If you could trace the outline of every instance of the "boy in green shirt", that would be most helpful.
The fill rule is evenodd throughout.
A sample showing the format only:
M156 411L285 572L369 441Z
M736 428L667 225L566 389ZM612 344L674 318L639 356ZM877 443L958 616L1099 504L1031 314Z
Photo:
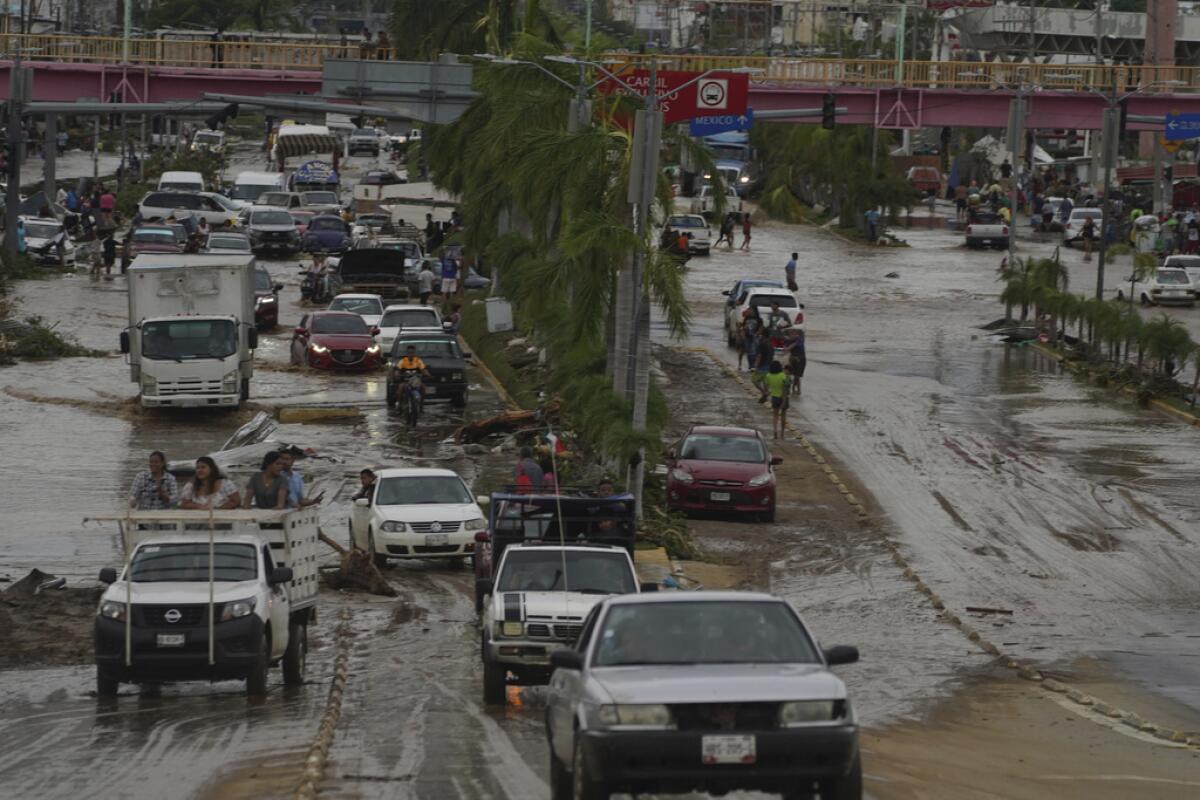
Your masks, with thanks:
M779 361L775 360L771 362L768 372L762 379L763 400L769 395L773 412L773 438L782 438L786 423L786 414L789 403L789 394L791 382L791 378Z

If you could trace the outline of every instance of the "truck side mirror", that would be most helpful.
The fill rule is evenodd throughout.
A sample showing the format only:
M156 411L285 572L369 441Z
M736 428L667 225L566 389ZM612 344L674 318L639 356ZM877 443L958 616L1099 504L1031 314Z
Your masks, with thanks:
M128 354L131 349L129 331L121 331L119 339L119 345L121 353Z
M271 572L269 578L269 583L273 586L288 583L293 580L293 570L288 567L275 567Z
M831 666L842 664L850 664L858 662L859 658L859 651L855 646L839 645L830 648L824 649L823 654L828 665Z
M250 349L256 349L258 344L258 332L255 327L251 327L248 332L248 345Z
M656 582L641 582L639 586L641 592L657 592L659 589L659 584Z
M476 503L481 506L485 506L489 505L491 501L490 496L486 495L477 495L475 498Z
M583 657L578 651L567 649L553 651L550 656L550 665L555 668L577 671L583 670Z
M294 329L294 334L297 336L303 337L306 332L304 328L299 326Z
M780 465L784 462L782 457L772 457L770 460L770 466L776 466Z
M106 584L111 584L117 581L117 573L115 569L116 568L108 567L100 569L98 577L99 581Z

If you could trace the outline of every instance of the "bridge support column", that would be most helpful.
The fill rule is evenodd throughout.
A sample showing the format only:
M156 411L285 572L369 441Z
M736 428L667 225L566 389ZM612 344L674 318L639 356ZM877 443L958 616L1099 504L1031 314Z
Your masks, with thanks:
M43 148L44 159L43 170L44 191L49 201L53 203L56 193L56 167L57 145L57 130L58 116L54 114L46 114Z

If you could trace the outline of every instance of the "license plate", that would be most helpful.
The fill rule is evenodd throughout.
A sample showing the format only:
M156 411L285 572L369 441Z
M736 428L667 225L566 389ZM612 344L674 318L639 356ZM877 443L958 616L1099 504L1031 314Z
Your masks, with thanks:
M756 740L754 735L725 735L721 736L702 736L702 762L707 765L724 764L754 764L756 760Z
M438 387L435 385L427 385L426 390L427 394L432 395L436 395L438 392Z
M157 647L180 647L184 645L185 641L185 634L157 634Z
M982 239L981 242L983 244L990 244L992 240L988 239Z
M442 546L448 544L448 534L431 534L425 536L425 542L426 546Z
M710 495L710 499L714 501L729 501L731 498L731 494L727 492L711 492Z

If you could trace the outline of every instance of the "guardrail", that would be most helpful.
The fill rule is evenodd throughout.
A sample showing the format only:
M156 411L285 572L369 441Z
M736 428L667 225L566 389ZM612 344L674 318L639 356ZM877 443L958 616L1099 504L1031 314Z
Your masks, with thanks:
M1121 93L1157 85L1162 92L1200 93L1200 67L1066 65L995 62L948 62L834 59L813 59L794 57L680 55L655 54L660 68L692 71L750 66L764 71L751 79L758 83L796 84L838 87L990 90L1022 86L1064 91L1116 91ZM142 66L319 71L327 58L366 58L387 60L393 56L392 50L359 43L256 42L231 33L219 42L210 39L132 38L128 41L128 64ZM125 41L118 37L84 37L61 35L0 33L0 59L9 59L18 51L26 61L117 64L124 63ZM615 51L601 56L608 63L635 65L645 61L646 56Z

